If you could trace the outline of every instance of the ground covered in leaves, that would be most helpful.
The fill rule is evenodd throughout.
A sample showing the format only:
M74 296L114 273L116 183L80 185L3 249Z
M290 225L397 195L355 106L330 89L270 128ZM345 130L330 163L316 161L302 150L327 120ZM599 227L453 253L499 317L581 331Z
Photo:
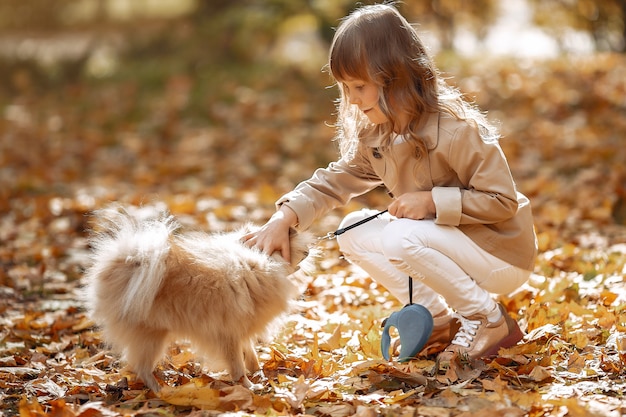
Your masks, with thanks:
M520 188L533 202L541 253L531 280L516 293L499 298L528 334L522 343L491 360L453 363L449 369L440 369L431 355L403 364L383 361L380 352L380 321L400 306L360 271L343 261L333 241L323 241L314 274L295 276L303 292L298 308L274 340L258 348L263 371L251 377L264 388L253 392L229 382L225 374L204 371L184 342L173 346L155 373L168 386L158 397L144 387L103 344L77 297L88 254L86 235L90 212L109 201L166 207L186 225L209 231L229 230L246 221L263 222L272 213L274 199L336 156L332 135L332 104L324 79L306 82L290 69L248 82L224 79L210 91L203 91L195 78L174 73L157 92L145 93L137 81L66 85L42 92L15 72L14 93L3 98L0 147L0 415L216 415L225 413L270 415L365 416L383 415L458 416L621 416L626 414L626 229L626 61L623 56L607 55L542 62L504 60L477 64L442 56L440 66L456 77L452 80L502 123L503 145ZM323 218L312 230L321 236L335 229L343 213L366 205L381 208L387 203L384 196L375 193Z

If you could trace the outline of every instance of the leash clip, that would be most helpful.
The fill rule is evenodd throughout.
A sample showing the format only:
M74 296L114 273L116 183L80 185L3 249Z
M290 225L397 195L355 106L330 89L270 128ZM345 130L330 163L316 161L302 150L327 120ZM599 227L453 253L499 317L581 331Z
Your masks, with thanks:
M318 238L318 240L332 240L336 238L337 234L334 232L328 232L327 234Z

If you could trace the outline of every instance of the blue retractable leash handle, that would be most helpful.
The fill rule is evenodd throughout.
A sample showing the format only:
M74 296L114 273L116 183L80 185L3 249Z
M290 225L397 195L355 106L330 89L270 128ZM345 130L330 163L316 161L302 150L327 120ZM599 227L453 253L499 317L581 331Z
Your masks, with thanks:
M433 317L427 308L421 305L412 303L413 289L413 284L412 277L409 276L409 303L400 310L391 314L388 318L383 321L383 331L381 339L381 351L386 361L390 359L389 351L391 342L390 331L391 327L395 327L399 333L401 348L398 360L400 362L408 362L423 349L431 335L434 327ZM331 239L349 230L367 222L387 212L389 210L384 210L346 227L327 234L321 239Z
M425 346L432 333L434 326L433 318L428 309L421 305L412 303L412 278L409 276L409 303L400 310L392 313L388 318L383 321L383 330L381 340L381 351L385 360L389 360L390 356L389 352L391 340L390 334L389 334L391 327L395 327L399 333L401 347L398 359L398 362L407 362L414 358Z

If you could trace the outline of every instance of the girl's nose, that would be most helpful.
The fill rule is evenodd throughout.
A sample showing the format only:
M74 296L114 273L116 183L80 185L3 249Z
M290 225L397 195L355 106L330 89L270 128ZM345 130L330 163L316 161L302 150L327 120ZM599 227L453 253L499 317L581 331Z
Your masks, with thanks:
M354 95L350 95L349 98L349 103L353 105L355 105L359 104L360 100Z

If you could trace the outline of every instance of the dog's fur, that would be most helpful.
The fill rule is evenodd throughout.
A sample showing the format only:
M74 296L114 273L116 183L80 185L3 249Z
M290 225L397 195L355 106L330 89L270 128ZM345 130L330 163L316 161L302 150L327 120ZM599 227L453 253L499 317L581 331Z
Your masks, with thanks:
M157 218L145 219L120 206L110 206L95 213L95 224L91 239L93 263L87 270L84 295L92 318L102 329L105 340L122 353L126 361L144 383L155 392L159 390L159 385L152 372L168 344L179 337L190 340L193 346L209 357L224 360L232 379L250 387L251 383L245 373L260 369L254 345L276 319L288 311L292 300L297 296L297 288L288 277L306 256L313 240L309 234L291 234L292 265L288 264L278 253L268 256L241 243L240 238L252 229L248 226L231 233L211 234L200 232L177 232L181 225L172 217L163 212Z

